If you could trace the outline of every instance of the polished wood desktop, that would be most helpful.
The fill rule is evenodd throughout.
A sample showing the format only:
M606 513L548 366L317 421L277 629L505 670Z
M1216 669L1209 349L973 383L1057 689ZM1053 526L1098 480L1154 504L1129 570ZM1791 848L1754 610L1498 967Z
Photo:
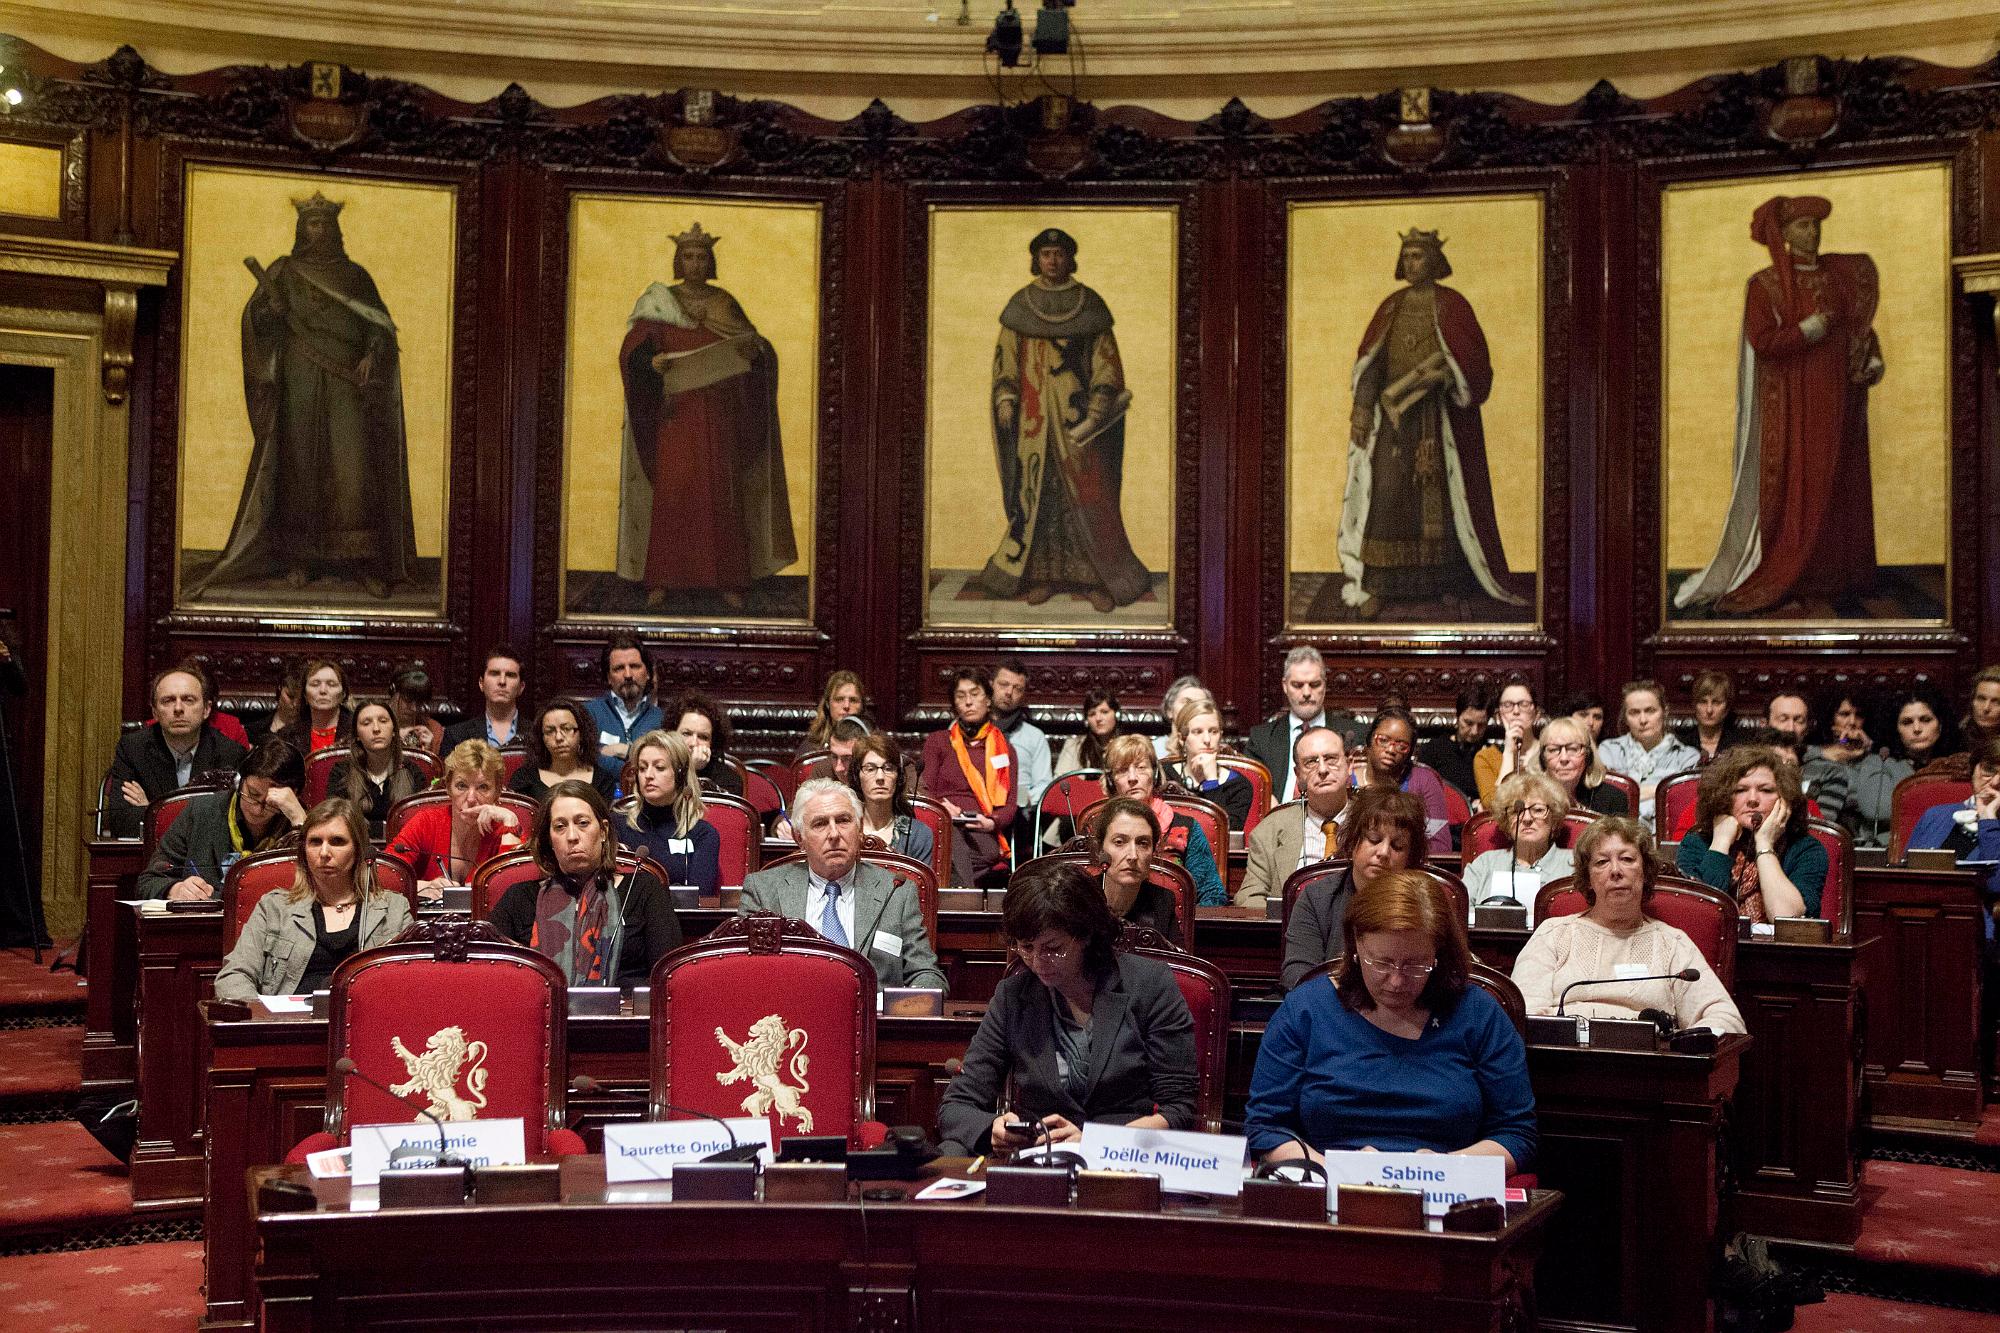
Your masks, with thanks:
M320 1182L322 1199L311 1211L260 1211L254 1226L264 1327L272 1333L423 1326L584 1329L991 1330L1229 1330L1368 1329L1484 1333L1534 1326L1531 1275L1562 1201L1540 1190L1496 1232L1444 1233L1243 1218L1235 1200L1167 1204L1159 1213L1077 1208L988 1206L982 1196L951 1202L672 1202L650 1188L648 1201L610 1201L598 1156L563 1160L560 1203L349 1210L344 1182ZM252 1190L265 1182L310 1183L297 1167L255 1172ZM890 1186L901 1197L941 1173L962 1174L965 1161L941 1160L914 1186Z

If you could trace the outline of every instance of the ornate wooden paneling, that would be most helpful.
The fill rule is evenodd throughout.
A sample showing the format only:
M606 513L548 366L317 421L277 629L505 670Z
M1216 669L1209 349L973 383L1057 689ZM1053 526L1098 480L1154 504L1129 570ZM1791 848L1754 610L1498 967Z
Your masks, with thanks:
M778 104L683 88L550 108L515 86L476 106L397 80L341 68L335 95L314 98L314 67L234 67L169 77L126 47L89 66L24 51L27 99L0 131L73 151L62 226L90 239L172 247L180 241L182 169L192 160L453 182L460 194L446 617L435 625L362 618L328 628L172 611L182 290L142 301L135 349L127 711L138 713L146 670L191 650L208 654L237 693L270 688L279 656L326 636L370 689L403 660L423 660L447 700L464 705L482 646L506 638L531 652L530 687L595 690L595 649L611 626L558 615L566 198L577 187L825 203L813 621L809 627L652 626L664 681L702 684L742 709L753 731L795 728L834 665L862 670L878 716L914 726L938 715L944 672L1013 648L1031 653L1045 705L1067 709L1085 684L1109 684L1142 705L1179 672L1199 670L1240 730L1277 705L1284 630L1284 205L1294 199L1534 189L1545 197L1541 630L1309 635L1331 652L1334 697L1365 705L1391 689L1436 708L1469 679L1523 669L1552 691L1658 673L1677 695L1702 665L1729 665L1752 701L1778 684L1961 682L1976 663L2000 657L2000 568L2000 452L1992 445L2000 368L1985 298L1955 298L1951 346L1951 504L1907 520L1948 525L1953 554L1949 622L1934 629L1782 634L1738 628L1663 632L1661 619L1659 190L1670 181L1891 161L1950 160L1954 253L2000 248L2000 195L1989 188L2000 102L1992 68L1952 70L1903 59L1802 60L1706 78L1642 102L1603 82L1566 107L1476 91L1349 96L1276 120L1233 100L1199 121L1057 100L972 108L920 125L880 101L841 123ZM922 569L926 205L970 201L1173 201L1180 209L1172 629L1058 634L924 628Z

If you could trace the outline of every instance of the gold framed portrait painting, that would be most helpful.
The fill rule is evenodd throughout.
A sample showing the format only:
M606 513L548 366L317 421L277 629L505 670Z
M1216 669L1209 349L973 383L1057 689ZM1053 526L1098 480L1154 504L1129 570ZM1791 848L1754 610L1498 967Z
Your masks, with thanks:
M709 623L724 621L808 623L812 614L820 347L822 203L583 192L570 196L563 479L562 612L567 618Z
M1664 616L1670 625L1941 624L1948 615L1952 297L1949 163L1932 162L1668 183L1660 196Z
M177 608L293 616L437 618L443 611L451 424L451 366L458 198L452 185L188 163L185 169L181 342Z
M1463 196L1293 200L1287 215L1286 383L1287 626L1312 629L1347 626L1531 626L1539 622L1544 390L1544 195L1533 192Z
M1172 623L1175 377L1180 207L1169 204L1112 204L1062 207L939 204L930 206L926 380L924 624L1018 629L1159 630Z

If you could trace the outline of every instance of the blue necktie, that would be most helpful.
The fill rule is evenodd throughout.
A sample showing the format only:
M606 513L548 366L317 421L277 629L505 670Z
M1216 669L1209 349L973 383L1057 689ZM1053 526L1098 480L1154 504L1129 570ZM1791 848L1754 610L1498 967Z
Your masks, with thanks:
M829 882L826 886L827 899L820 925L820 933L830 940L844 947L850 946L850 942L839 916L838 907L842 886L837 882Z

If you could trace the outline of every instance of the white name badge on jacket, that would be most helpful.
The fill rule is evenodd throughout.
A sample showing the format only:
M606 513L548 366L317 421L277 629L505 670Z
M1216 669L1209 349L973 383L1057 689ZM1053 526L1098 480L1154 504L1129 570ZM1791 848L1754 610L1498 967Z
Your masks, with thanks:
M1329 1208L1337 1208L1337 1187L1342 1184L1391 1187L1424 1192L1427 1205L1447 1205L1469 1199L1488 1199L1505 1203L1505 1162L1501 1157L1486 1155L1459 1155L1394 1152L1329 1151L1324 1154L1329 1183Z
M1084 1124L1081 1151L1090 1168L1159 1175L1163 1190L1230 1196L1241 1195L1247 1139L1239 1136L1123 1126L1092 1122Z
M384 1171L434 1167L439 1149L439 1126L429 1120L356 1126L352 1132L351 1174L354 1185L375 1185ZM474 1166L525 1165L524 1121L519 1117L444 1123L445 1149L461 1162Z
M767 1164L772 1160L770 1120L762 1118L729 1118L722 1124L707 1120L608 1123L604 1129L606 1182L622 1183L671 1179L675 1164L700 1161L712 1154L742 1144L759 1144L759 1158Z

